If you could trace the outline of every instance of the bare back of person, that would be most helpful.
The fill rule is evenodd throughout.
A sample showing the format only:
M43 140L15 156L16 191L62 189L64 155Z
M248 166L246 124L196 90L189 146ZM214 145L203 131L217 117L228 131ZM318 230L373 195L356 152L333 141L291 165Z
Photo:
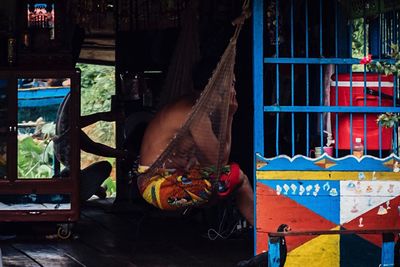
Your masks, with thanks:
M189 96L185 96L177 101L168 105L161 109L149 124L145 132L142 142L140 154L140 164L146 166L150 166L166 148L171 140L179 130L188 118L194 103L193 97ZM165 166L168 168L185 168L190 159L185 155L176 155L174 162L180 162L178 166Z

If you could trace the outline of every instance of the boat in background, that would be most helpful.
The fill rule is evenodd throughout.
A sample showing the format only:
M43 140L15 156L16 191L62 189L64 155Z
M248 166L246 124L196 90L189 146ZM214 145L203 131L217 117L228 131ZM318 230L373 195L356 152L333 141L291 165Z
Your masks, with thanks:
M70 87L62 86L58 86L54 87L41 87L25 88L27 89L22 88L18 89L18 108L42 107L54 105L60 105L64 98L70 91Z

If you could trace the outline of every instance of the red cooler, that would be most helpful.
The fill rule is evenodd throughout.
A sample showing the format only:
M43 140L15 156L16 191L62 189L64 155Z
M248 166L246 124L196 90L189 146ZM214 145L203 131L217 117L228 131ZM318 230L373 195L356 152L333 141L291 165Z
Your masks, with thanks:
M364 106L364 99L366 99L366 106L393 106L393 76L380 75L380 94L379 91L379 74L367 74L365 79L364 73L352 73L352 95L350 95L350 74L339 74L337 83L335 74L331 76L330 99L331 106ZM338 131L336 134L336 113L332 113L331 119L333 135L336 141L336 145L338 149L350 149L350 113L338 113ZM379 144L379 126L377 122L377 118L379 114L367 113L366 118L367 150L376 150L380 149ZM364 127L364 113L353 113L352 120L352 138L354 143L355 138L360 137L365 146ZM381 150L390 150L392 147L392 129L381 127ZM336 105L336 87L338 90L338 102ZM366 80L366 92L364 95L364 84ZM381 103L379 103L379 93L381 97Z

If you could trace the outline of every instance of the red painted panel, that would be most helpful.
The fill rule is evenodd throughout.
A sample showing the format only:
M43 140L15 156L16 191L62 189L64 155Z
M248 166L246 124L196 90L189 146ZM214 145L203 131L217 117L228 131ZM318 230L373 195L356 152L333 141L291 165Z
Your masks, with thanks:
M256 224L257 228L257 244L256 252L259 253L268 249L268 239L267 232L276 232L277 228L283 223L289 225L293 231L312 230L329 230L337 226L336 225L287 197L277 194L275 190L261 183L257 183L257 195L256 212L257 220ZM316 236L290 236L285 238L287 239L288 251L289 251L314 238Z

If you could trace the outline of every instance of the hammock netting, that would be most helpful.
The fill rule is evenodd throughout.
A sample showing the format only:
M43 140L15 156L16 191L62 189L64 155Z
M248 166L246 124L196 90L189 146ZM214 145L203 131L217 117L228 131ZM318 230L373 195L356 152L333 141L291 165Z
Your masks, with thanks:
M138 181L139 189L149 179L161 170L171 168L171 166L182 166L182 157L184 160L186 169L190 169L195 164L201 164L201 168L208 167L213 169L213 183L214 189L217 184L222 170L225 164L225 150L228 125L228 117L229 107L232 91L232 87L235 80L234 71L236 56L236 45L237 39L244 21L248 16L247 9L244 8L242 15L234 21L236 28L234 33L227 47L222 55L207 84L192 108L187 120L172 139L166 148L144 174L140 175ZM205 142L207 142L212 139L217 141L217 147L208 152L206 156L196 144ZM193 138L191 132L196 132L196 143ZM210 127L212 130L213 135L210 135ZM247 0L244 6L247 7Z

